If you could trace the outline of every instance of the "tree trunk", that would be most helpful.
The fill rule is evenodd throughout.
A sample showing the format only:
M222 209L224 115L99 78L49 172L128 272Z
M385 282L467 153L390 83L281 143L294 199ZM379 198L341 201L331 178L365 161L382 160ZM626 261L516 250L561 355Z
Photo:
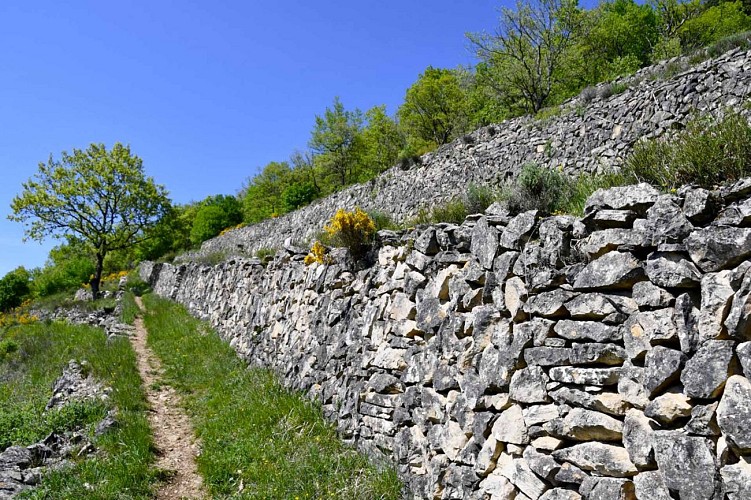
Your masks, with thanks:
M105 257L105 253L97 253L96 258L97 262L96 263L94 278L92 279L90 284L91 286L93 300L95 300L99 297L101 278L103 270L103 262Z

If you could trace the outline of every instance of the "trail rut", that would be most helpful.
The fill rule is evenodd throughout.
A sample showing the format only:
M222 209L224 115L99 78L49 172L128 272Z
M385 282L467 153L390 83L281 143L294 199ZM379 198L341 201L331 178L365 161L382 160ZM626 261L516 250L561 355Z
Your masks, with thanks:
M136 334L130 338L137 357L138 369L142 378L148 402L150 406L149 420L158 454L156 466L174 473L166 483L161 486L155 498L162 500L184 499L199 499L205 496L201 477L198 473L195 461L199 448L191 423L180 403L180 397L171 386L162 384L161 380L162 370L160 360L146 344L147 331L140 316L135 322ZM143 312L143 305L140 298L135 298L139 307Z

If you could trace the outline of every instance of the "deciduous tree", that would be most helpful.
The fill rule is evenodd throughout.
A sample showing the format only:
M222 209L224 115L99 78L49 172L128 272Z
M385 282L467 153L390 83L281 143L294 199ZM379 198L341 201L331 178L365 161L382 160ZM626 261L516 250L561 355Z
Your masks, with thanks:
M95 269L91 284L94 297L98 295L104 260L109 252L131 247L147 237L144 231L154 225L170 206L165 188L145 175L142 160L131 153L130 147L117 143L109 150L102 144L92 144L85 150L73 149L72 153L63 152L59 161L51 156L46 163L40 163L38 172L24 184L21 194L14 198L11 205L13 212L8 218L26 224L26 238L40 240L49 237L75 236L86 243L95 259Z

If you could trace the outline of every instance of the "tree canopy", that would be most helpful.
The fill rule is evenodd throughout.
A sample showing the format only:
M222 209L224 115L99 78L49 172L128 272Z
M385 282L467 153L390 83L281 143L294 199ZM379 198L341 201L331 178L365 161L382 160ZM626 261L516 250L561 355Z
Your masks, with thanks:
M50 156L47 162L40 163L38 172L24 184L22 192L13 199L11 206L13 212L8 218L26 224L26 238L42 240L48 237L75 236L85 243L95 258L95 269L91 284L95 297L98 292L105 258L109 252L130 248L146 237L145 231L154 225L168 209L170 205L165 188L145 175L141 158L131 154L130 147L117 143L109 150L102 144L92 144L85 150L73 149L72 153L63 152L59 161Z

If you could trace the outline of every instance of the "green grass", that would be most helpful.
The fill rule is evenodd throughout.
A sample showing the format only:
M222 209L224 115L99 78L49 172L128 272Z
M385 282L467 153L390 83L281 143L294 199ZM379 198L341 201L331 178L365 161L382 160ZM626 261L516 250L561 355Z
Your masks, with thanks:
M133 292L129 291L123 295L121 302L121 310L120 319L123 323L133 325L139 313L139 309L135 301L135 296Z
M374 466L363 456L340 442L332 425L324 421L319 406L283 388L268 370L250 369L236 355L234 351L204 324L193 318L181 306L148 294L144 299L148 311L145 320L149 333L149 344L162 360L168 382L180 391L202 445L198 467L213 498L317 498L364 499L399 498L402 486L391 468ZM239 492L241 481L245 488Z
M157 476L152 466L153 458L151 433L145 416L146 404L135 362L135 355L126 339L108 340L101 329L55 322L50 324L40 323L13 327L0 333L4 341L12 340L17 347L0 358L0 450L11 444L28 446L52 432L81 427L91 435L96 424L112 406L118 409L118 426L92 440L101 452L94 457L76 462L73 468L47 475L39 488L26 493L26 498L150 498ZM93 375L113 389L108 403L80 403L69 405L58 411L44 412L54 380L59 377L70 359L87 360Z

